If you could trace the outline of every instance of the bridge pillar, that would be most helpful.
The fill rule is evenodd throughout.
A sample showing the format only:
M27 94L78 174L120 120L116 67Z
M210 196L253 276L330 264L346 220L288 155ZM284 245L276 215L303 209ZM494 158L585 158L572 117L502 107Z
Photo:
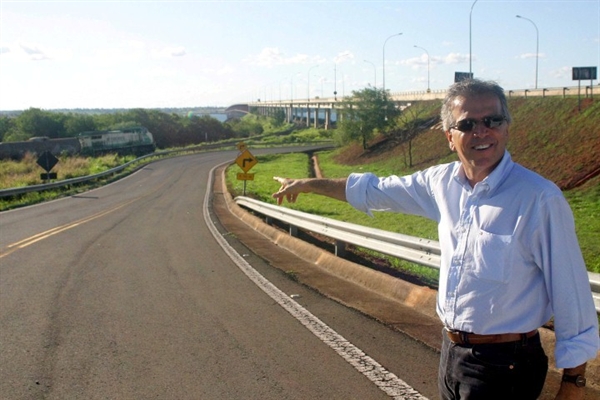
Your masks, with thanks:
M330 123L331 119L331 113L332 109L330 108L329 108L325 109L325 111L324 129L328 131Z
M319 114L320 106L321 105L317 104L317 108L315 109L314 120L314 127L315 129L318 128L318 124Z

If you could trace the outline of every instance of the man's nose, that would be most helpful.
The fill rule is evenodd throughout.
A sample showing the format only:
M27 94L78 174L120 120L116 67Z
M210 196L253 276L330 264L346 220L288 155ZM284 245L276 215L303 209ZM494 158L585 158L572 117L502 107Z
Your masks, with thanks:
M472 133L474 135L480 136L488 133L489 132L489 128L487 128L482 120L478 120L473 128Z

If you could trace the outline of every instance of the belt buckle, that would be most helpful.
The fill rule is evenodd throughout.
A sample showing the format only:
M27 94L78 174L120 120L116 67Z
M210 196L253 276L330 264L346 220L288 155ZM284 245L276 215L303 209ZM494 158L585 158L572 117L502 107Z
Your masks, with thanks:
M457 344L470 344L468 337L469 334L466 332L458 330L456 330L445 327L445 331L446 330L448 335L451 340L452 341ZM453 338L457 338L458 340L456 343Z

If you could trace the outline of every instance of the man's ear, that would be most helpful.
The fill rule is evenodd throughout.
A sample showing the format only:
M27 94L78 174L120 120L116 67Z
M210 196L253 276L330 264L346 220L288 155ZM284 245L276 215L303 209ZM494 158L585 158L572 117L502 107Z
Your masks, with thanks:
M450 150L454 152L455 150L455 144L454 144L452 135L450 131L449 130L444 132L447 138Z

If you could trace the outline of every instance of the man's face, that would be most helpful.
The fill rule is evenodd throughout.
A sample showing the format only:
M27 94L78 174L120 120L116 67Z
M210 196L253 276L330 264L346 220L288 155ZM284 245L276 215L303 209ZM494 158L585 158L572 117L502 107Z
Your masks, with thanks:
M508 125L506 121L491 123L492 127L486 127L483 120L485 117L502 116L502 110L500 100L493 95L482 95L467 98L461 97L455 99L453 113L455 126L464 120L473 119L476 123L469 132L463 132L455 128L450 128L446 134L451 149L456 151L464 169L469 182L473 185L487 177L499 163L504 154L508 138Z

